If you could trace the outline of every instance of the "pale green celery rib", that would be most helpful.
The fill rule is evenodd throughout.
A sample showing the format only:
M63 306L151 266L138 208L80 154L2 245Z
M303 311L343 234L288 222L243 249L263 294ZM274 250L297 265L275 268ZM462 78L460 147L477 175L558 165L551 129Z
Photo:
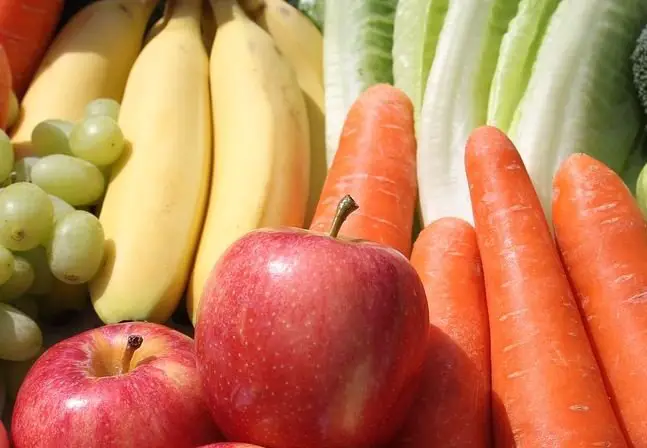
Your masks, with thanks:
M413 104L416 127L418 126L424 91L435 53L438 40L449 5L449 0L399 0L395 15L393 45L393 72L395 86L403 90L410 98Z
M464 165L464 153L466 140L474 128L485 123L487 112L487 100L501 40L509 22L516 12L519 0L472 0L468 1L452 1L444 21L425 91L421 115L418 144L418 176L420 207L425 225L441 217L452 216L473 222L472 211Z
M329 167L335 155L346 116L352 104L366 88L378 83L393 83L392 63L393 23L397 0L327 0L325 7L324 60L324 71L326 122L326 156Z
M538 50L552 14L554 13L560 0L521 0L517 14L510 23L509 28L503 38L490 92L487 123L507 132L518 104L528 83L532 66L535 61Z
M535 62L528 86L514 115L510 135L519 150L549 219L551 215L552 179L560 164L570 155L577 152L586 153L602 161L617 172L622 169L641 129L641 111L632 85L630 63L630 56L641 28L647 19L647 4L644 0L598 1L562 0L550 22Z

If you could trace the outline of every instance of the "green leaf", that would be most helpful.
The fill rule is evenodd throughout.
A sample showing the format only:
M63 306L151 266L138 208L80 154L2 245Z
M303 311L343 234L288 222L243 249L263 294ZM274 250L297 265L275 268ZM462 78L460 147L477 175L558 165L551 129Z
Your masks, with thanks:
M552 192L552 177L559 166L570 154L578 152L586 153L602 161L617 172L621 170L641 131L641 112L632 83L630 56L643 24L647 21L647 3L643 0L562 0L551 19L539 50L527 88L513 118L510 135L520 152L549 218Z

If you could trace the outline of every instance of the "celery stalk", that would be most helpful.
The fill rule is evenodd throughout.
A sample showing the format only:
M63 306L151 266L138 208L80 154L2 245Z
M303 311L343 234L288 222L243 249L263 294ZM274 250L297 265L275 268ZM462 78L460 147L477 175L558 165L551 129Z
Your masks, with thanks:
M510 21L516 13L519 0L467 0L451 2L443 24L431 70L426 85L419 128L418 175L420 203L424 225L444 216L454 216L472 222L472 212L463 160L466 140L474 128L485 123L490 85L495 68L501 41Z
M507 132L513 117L514 112L527 86L532 67L549 21L560 0L521 0L517 14L510 23L509 28L502 40L499 57L490 92L488 111L488 124L497 127L502 131Z
M393 71L395 86L401 89L409 96L413 103L416 122L416 127L418 127L419 116L428 75L430 71L435 53L438 40L449 5L449 0L399 0L395 15L393 45Z

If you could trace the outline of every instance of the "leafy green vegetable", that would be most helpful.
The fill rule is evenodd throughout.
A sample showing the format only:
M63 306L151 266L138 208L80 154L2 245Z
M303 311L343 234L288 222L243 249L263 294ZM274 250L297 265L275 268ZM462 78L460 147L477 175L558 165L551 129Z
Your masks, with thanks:
M399 0L395 15L393 45L393 71L395 86L401 89L411 98L414 108L417 126L425 88L429 72L435 55L437 42L449 5L449 0Z
M533 64L549 21L560 0L521 0L517 14L510 23L509 28L502 40L499 56L490 92L487 121L489 125L496 126L504 132L508 131L515 110L527 86Z
M444 216L455 216L473 222L472 213L463 159L466 140L474 128L485 123L490 85L495 68L501 41L510 21L516 12L520 0L466 0L459 2L450 2L437 45L436 52L426 85L419 128L418 175L420 203L424 224Z
M621 176L623 180L633 194L637 195L637 186L638 178L647 161L647 130L644 130L638 143L631 152L621 172Z
M326 120L326 156L329 167L334 158L345 119L349 109L360 93L370 86L377 83L393 83L392 61L393 25L397 0L327 0L325 6L324 61L324 73Z
M324 0L288 0L288 3L295 7L305 14L317 27L321 31L323 30L324 20L324 6L325 8Z
M641 33L636 43L636 46L632 55L634 83L638 93L644 111L647 116L647 23Z
M528 86L514 115L510 135L520 152L549 218L553 174L566 157L575 152L584 152L602 161L616 171L621 171L641 131L641 112L632 83L630 56L641 29L647 18L647 2L643 0L562 0L552 17L538 52Z

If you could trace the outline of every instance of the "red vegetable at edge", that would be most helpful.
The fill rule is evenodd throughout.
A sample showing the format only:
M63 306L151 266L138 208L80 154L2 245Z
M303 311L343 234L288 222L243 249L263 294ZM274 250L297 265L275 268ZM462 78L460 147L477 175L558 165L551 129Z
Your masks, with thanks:
M0 43L0 129L6 129L9 117L9 104L12 85L12 77L7 56L3 46Z
M550 446L570 447L601 446L623 447L627 444L609 400L571 289L539 200L519 154L511 141L498 128L480 127L471 134L466 147L465 162L479 248L484 270L491 336L494 435L496 447L527 446L531 447Z
M0 0L0 45L4 46L10 63L13 80L13 88L19 100L27 88L45 52L58 23L62 12L64 0Z

